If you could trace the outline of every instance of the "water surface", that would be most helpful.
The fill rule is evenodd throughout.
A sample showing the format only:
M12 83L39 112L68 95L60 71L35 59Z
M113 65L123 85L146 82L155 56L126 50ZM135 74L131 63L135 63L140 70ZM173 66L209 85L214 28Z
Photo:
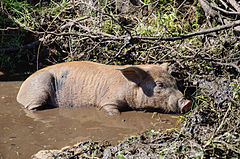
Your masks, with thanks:
M130 111L121 113L121 115L110 117L95 108L59 108L33 112L28 111L16 102L16 96L19 88L22 82L16 81L9 82L0 82L0 159L31 158L29 157L42 149L60 149L65 146L76 144L76 143L90 139L97 141L108 140L111 144L115 144L120 140L127 136L136 135L146 130L154 128L155 129L166 129L175 127L178 120L177 116L172 114L158 114Z

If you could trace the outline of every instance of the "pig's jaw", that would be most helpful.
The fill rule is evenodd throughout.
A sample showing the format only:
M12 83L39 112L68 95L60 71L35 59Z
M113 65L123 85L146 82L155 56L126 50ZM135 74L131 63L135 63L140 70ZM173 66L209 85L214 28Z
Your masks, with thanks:
M168 98L168 103L167 101L168 105L167 108L168 112L179 113L181 112L181 110L179 106L179 105L184 98L181 92L179 91L175 91L177 92L173 92Z
M166 113L171 113L169 112L176 113L184 113L188 111L190 107L190 102L187 101L189 100L185 100L183 94L179 91L172 92L170 96L161 96L161 98L158 97L160 96L154 96L150 97L146 96L140 88L136 87L134 88L136 89L131 89L134 91L129 91L125 97L127 105L133 109L150 110L158 110L162 111Z

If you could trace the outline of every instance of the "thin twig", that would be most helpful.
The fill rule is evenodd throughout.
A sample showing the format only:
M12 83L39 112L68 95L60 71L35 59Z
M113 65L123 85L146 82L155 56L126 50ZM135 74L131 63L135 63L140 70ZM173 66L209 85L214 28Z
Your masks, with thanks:
M240 15L240 12L230 12L223 9L217 6L213 5L210 3L208 3L210 7L211 7L226 14L233 15ZM205 2L206 2L206 1L205 0Z
M234 0L227 0L232 6L232 7L238 11L239 13L240 11L240 7L239 3L238 3Z
M131 32L118 21L111 15L107 13L101 11L86 3L82 2L78 2L77 5L80 4L81 4L85 5L89 7L95 11L101 13L101 14L109 16L110 18L120 26L121 26L122 29L126 31L129 35L131 38L132 36Z
M205 148L209 145L210 145L214 137L219 131L222 127L225 122L226 122L225 119L227 117L228 113L231 109L231 105L230 104L223 118L222 119L222 120L219 126L214 132L213 134L208 141L203 147Z
M120 49L118 53L109 61L106 63L109 64L116 58L120 55L122 51L127 45L127 43L125 43Z

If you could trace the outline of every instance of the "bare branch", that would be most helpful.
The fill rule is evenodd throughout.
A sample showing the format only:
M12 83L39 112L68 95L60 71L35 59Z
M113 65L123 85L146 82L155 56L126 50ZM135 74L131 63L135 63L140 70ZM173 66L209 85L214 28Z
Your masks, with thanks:
M226 14L233 15L240 15L240 12L230 12L223 9L217 6L213 5L210 3L208 3L210 7L211 6L213 8ZM206 1L205 0L205 2L206 2Z
M20 28L18 27L14 28L12 27L8 27L4 29L0 29L0 31L15 30L18 30Z
M233 8L237 10L237 12L240 12L240 7L238 3L234 0L227 0L232 6Z

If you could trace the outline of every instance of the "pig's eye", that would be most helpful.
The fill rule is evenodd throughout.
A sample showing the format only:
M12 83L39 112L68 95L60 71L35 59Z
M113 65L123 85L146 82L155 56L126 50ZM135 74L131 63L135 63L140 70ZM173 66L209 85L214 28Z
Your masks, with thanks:
M164 83L159 81L156 81L156 85L161 88L165 88L166 87Z

